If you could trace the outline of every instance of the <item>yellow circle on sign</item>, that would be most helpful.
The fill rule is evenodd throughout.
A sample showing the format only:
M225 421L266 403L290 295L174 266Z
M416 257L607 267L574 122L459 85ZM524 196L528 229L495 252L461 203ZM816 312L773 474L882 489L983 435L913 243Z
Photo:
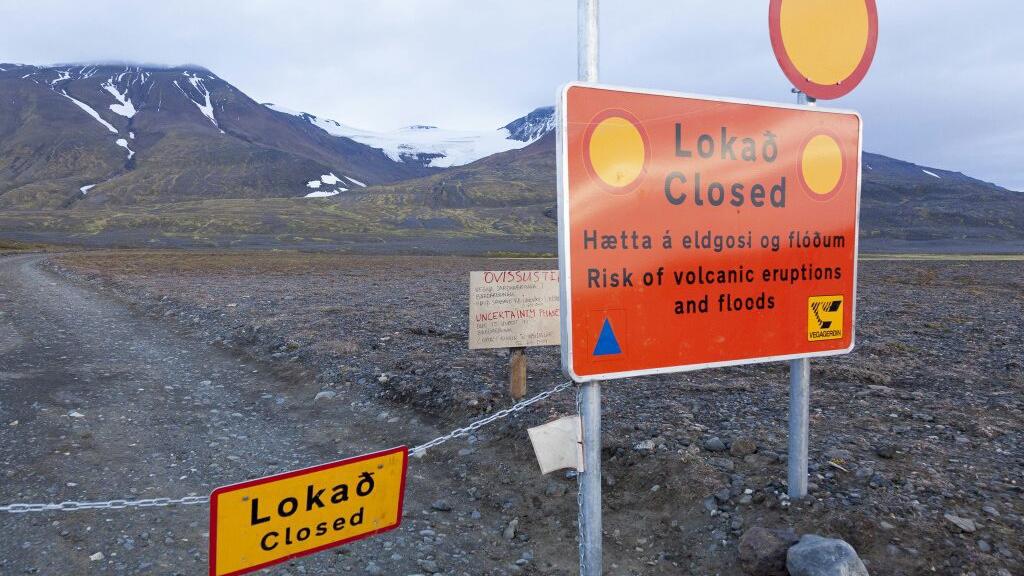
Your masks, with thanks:
M590 138L589 149L590 162L596 175L607 185L618 188L625 187L633 183L640 175L644 168L646 152L643 138L636 126L630 121L620 116L611 116L601 121L594 130Z
M835 139L828 135L820 134L813 137L804 148L801 161L801 169L804 182L813 193L820 195L827 195L834 191L839 182L842 175L843 161L841 150Z
M780 25L782 38L786 51L797 70L807 79L820 85L831 85L839 83L848 78L858 68L869 42L869 12L864 0L785 0L781 6Z

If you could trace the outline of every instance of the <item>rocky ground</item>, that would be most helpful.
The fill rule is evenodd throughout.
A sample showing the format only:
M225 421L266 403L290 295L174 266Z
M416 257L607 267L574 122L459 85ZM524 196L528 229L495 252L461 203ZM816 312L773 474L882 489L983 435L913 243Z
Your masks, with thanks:
M716 574L771 573L770 566L751 570L750 560L766 549L807 533L841 537L854 546L872 574L945 574L1008 575L1024 573L1024 348L1019 325L1024 313L1024 261L864 261L859 276L857 350L848 356L812 362L810 498L790 503L785 496L787 367L759 365L605 384L604 419L606 566L608 574ZM505 352L466 350L469 270L557 267L554 260L501 260L425 257L374 257L287 253L244 254L100 252L51 256L47 265L62 276L132 307L135 315L170 327L199 347L212 346L259 363L290 384L289 418L309 428L328 428L351 413L351 402L363 403L391 444L421 442L430 429L444 431L508 405ZM574 411L573 395L564 393L469 439L448 444L413 465L455 478L454 485L424 496L445 500L436 508L406 509L417 547L429 546L421 570L457 574L504 573L569 574L575 561L575 483L563 474L541 478L524 429ZM556 348L530 349L530 395L561 382ZM425 427L403 430L388 411L412 410ZM371 572L362 556L347 569ZM480 547L465 544L465 531L475 531ZM287 570L301 573L305 561L296 561ZM313 400L322 391L336 393L331 399ZM442 535L460 532L458 545Z

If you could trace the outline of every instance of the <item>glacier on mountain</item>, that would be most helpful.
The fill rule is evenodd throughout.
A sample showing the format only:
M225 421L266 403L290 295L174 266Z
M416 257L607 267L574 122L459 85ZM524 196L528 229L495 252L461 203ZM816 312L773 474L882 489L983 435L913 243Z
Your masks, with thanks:
M397 162L416 163L431 167L442 168L463 165L494 154L525 147L554 129L554 116L552 107L540 108L530 114L496 130L472 131L451 130L421 125L409 126L386 132L376 132L357 128L329 119L271 104L265 104L273 110L301 118L336 137L344 137L383 151L389 158Z

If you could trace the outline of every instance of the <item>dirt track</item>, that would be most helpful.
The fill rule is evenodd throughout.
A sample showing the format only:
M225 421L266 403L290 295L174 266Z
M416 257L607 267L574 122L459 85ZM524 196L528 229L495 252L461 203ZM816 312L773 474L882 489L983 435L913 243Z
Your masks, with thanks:
M314 406L309 388L134 313L120 303L71 284L40 269L38 256L0 258L0 503L202 495L219 485L325 462L401 443L429 440L440 432L410 413L357 398L335 399L328 413ZM405 522L399 531L284 565L271 573L336 574L340 571L386 574L437 572L456 574L519 573L542 561L544 573L560 573L558 566L571 566L575 551L572 539L550 546L522 539L507 543L500 534L511 513L495 509L469 495L480 489L467 467L473 461L444 465L446 449L412 463ZM205 574L207 561L208 517L206 505L167 509L54 512L3 516L0 534L0 574ZM433 510L432 503L441 498L451 502L452 511ZM489 497L498 498L509 491L500 489ZM538 558L515 565L525 555ZM89 560L98 551L104 559Z

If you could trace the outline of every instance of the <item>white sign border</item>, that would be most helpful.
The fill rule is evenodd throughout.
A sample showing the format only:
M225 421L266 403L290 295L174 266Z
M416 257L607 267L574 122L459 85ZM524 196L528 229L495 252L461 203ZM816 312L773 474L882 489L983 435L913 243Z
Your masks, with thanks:
M577 383L692 371L711 368L782 361L797 359L842 355L853 351L856 341L856 316L857 282L859 263L859 242L863 152L863 119L857 111L844 109L831 109L735 98L700 95L679 92L633 88L599 83L573 81L560 87L557 94L556 119L557 198L560 289L561 360L563 373ZM850 304L851 316L851 342L848 348L809 353L743 358L732 360L579 376L573 372L572 327L571 290L569 220L567 153L565 142L567 131L566 105L569 90L574 87L593 88L647 95L678 97L697 100L752 105L770 108L820 112L855 116L858 121L858 152L852 300Z

